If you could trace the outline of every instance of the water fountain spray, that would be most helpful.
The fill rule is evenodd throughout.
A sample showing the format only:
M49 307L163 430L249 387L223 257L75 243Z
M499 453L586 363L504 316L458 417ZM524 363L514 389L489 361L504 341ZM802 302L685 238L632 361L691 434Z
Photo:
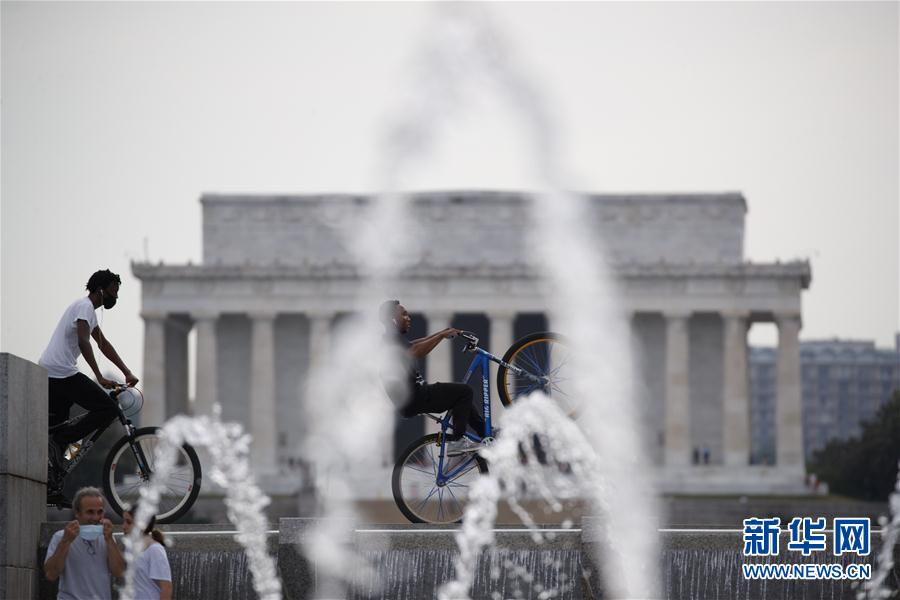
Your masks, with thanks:
M391 336L387 338L375 315L382 301L397 298L401 273L417 263L419 242L414 224L409 221L409 197L398 192L398 179L403 167L427 146L427 124L431 118L431 98L403 110L405 117L392 120L384 141L381 189L385 191L365 205L349 207L340 232L350 262L355 268L358 283L355 299L355 313L334 332L330 355L317 358L311 370L307 391L309 427L301 452L316 468L317 520L304 544L303 551L337 588L324 592L343 596L347 587L377 580L376 576L364 559L352 546L350 537L354 523L359 520L353 501L361 481L383 487L388 481L372 482L372 477L384 472L383 463L391 460L387 453L392 446L394 411L385 394L382 381L387 379L402 380L404 375L403 359Z
M870 580L866 581L857 593L857 600L882 599L890 598L894 593L888 587L887 580L894 566L894 550L900 541L900 463L898 463L898 476L894 490L889 499L889 508L891 517L881 517L880 522L882 529L882 545L877 559L878 567L874 575Z
M452 65L449 75L465 80L476 78L495 89L519 117L523 131L530 135L532 171L539 174L544 188L531 205L530 249L532 262L542 276L543 294L550 309L552 327L569 335L575 362L570 391L583 401L578 422L601 459L598 464L610 486L594 489L590 497L596 512L606 516L604 537L616 540L618 553L603 553L608 588L613 597L656 597L657 573L656 507L641 435L642 425L634 401L628 323L616 300L618 295L607 265L601 259L602 249L591 229L590 209L585 198L564 192L564 178L557 159L559 149L552 119L539 92L516 64L481 6L453 4L442 6L441 23L452 42L427 55L437 65ZM452 80L446 86L452 89L461 85Z
M533 542L539 545L545 540L522 503L525 499L538 498L553 511L560 512L565 501L584 497L597 498L600 490L607 487L600 459L578 424L566 415L555 401L542 392L535 392L528 397L519 399L507 412L502 435L481 453L491 466L490 474L481 477L472 487L461 529L457 536L460 553L455 562L455 578L442 587L437 596L442 600L456 600L468 597L475 576L472 569L479 552L493 544L493 526L498 502L503 499L531 530ZM563 590L540 590L538 598L552 598ZM567 528L572 524L567 521L562 524Z
M257 486L250 470L249 452L250 438L238 423L222 423L220 419L221 407L216 403L212 416L189 417L181 415L171 418L161 429L153 460L154 474L149 484L140 487L140 497L132 531L124 540L127 569L121 595L122 600L132 600L134 596L134 569L142 542L142 533L157 509L165 482L175 466L179 447L184 443L207 449L212 462L209 477L226 491L225 503L228 518L236 527L235 539L245 549L253 578L253 587L260 600L281 600L281 583L277 576L275 563L267 549L267 523L264 510L271 500Z

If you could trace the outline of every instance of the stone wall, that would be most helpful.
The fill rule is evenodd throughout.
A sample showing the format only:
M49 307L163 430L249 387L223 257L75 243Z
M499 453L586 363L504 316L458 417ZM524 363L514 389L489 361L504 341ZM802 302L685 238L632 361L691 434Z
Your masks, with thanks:
M342 195L312 196L238 196L204 195L201 200L203 207L203 259L205 264L345 264L349 257L342 232L357 232L369 197ZM742 263L746 201L738 193L682 195L590 195L588 219L611 257L619 263ZM497 265L520 264L526 253L523 232L528 222L527 198L525 194L469 191L416 194L412 217L423 240L428 240L420 255L426 264L446 266L480 264Z
M38 542L41 523L45 518L48 411L48 381L46 371L37 365L7 353L0 353L0 599L28 599L36 597L40 571L38 563Z

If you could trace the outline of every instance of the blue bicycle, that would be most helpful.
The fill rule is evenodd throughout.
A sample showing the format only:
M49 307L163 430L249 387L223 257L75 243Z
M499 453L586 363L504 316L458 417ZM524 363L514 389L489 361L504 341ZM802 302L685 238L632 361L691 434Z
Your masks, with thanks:
M437 524L459 522L464 513L469 487L476 477L488 471L488 464L476 451L456 456L447 456L445 434L453 426L450 412L442 416L433 414L424 415L440 425L440 432L426 435L409 445L396 460L392 476L392 490L396 504L403 515L412 522ZM577 408L566 387L570 353L563 337L551 332L535 333L520 339L500 358L479 347L477 337L470 332L461 332L459 337L465 341L464 351L475 355L462 382L467 383L475 372L480 369L482 378L482 403L486 434L483 438L468 430L464 435L472 442L487 446L493 441L489 380L491 362L498 364L497 387L502 404L507 407L519 397L540 389L555 399L568 414Z

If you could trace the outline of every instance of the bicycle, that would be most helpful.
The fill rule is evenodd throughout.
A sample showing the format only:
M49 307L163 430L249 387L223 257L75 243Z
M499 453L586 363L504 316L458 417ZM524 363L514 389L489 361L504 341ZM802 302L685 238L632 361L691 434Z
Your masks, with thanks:
M153 473L154 450L159 442L160 427L135 427L129 418L140 411L140 406L133 410L137 402L124 408L118 399L128 387L119 386L109 391L110 398L117 410L117 419L125 429L125 435L115 442L107 455L102 471L102 486L109 504L119 516L138 500L140 487L148 483ZM175 465L162 490L156 521L162 524L174 522L189 510L198 497L202 480L201 467L196 451L186 442L179 448ZM99 438L115 421L95 430L81 441L72 443L63 449L65 461L61 470L52 464L48 464L48 496L61 493L66 477L83 461ZM88 413L83 413L48 429L50 434L81 421ZM70 508L66 502L48 502L48 506Z
M392 474L392 492L399 510L410 522L439 524L459 522L463 516L469 485L481 474L489 472L487 463L476 451L456 457L446 457L446 431L452 428L451 412L442 415L430 414L423 415L440 425L440 432L426 435L412 443L401 453L394 466ZM464 331L458 336L466 341L462 352L475 354L463 380L466 384L478 368L482 375L482 405L486 432L483 438L470 431L463 433L470 441L486 446L493 442L489 383L491 362L498 364L497 389L502 405L509 406L519 397L538 390L543 391L561 403L570 415L577 407L565 388L565 368L569 361L569 352L563 336L550 332L531 334L516 341L501 358L479 347L479 340L473 333Z

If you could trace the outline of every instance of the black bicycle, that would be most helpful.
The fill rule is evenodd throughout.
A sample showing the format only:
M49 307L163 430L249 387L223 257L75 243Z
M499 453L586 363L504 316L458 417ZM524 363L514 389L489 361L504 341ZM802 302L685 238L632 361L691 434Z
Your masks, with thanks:
M118 419L126 433L113 445L105 461L102 472L102 485L108 501L113 510L121 516L123 511L138 500L141 486L148 484L154 471L154 452L160 440L158 427L135 427L129 418L139 412L143 402L139 391L121 386L110 391L109 395L118 412ZM177 450L175 466L163 485L156 520L162 524L174 522L189 510L198 497L202 480L200 463L196 451L186 442ZM63 451L65 459L61 468L48 464L48 496L60 497L65 479L84 459L97 441L114 421L96 430L80 441L68 445ZM62 428L71 426L86 417L84 413L50 428L50 435ZM67 504L60 502L54 502L47 505L66 509Z

